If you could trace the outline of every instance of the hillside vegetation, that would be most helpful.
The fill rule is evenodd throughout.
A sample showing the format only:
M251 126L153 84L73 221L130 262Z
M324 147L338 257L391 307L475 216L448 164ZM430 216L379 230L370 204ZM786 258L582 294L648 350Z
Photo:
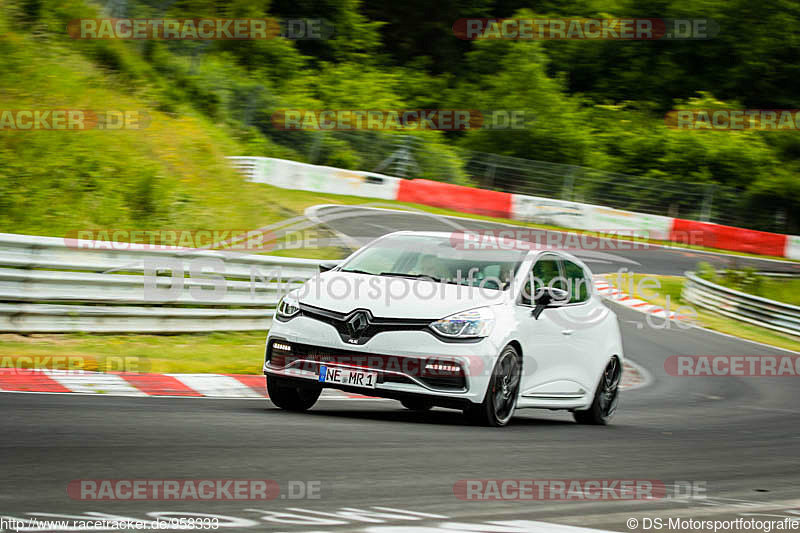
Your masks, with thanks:
M673 183L697 182L736 188L735 221L743 226L800 234L800 182L797 178L800 138L796 132L692 132L668 130L663 121L668 109L728 107L799 108L800 38L796 32L800 7L787 0L756 6L744 0L614 2L551 0L533 2L488 0L450 2L433 11L424 1L393 3L327 2L177 0L173 2L135 0L95 3L84 0L5 0L0 8L0 109L54 108L142 110L151 118L146 129L115 131L0 131L0 231L57 235L81 228L160 227L257 227L294 212L270 196L269 189L246 183L227 166L225 155L262 155L370 171L402 140L396 133L333 133L276 131L270 115L277 109L412 108L523 109L534 119L522 131L410 132L420 147L414 176L482 186L466 169L469 150L596 168ZM722 30L709 41L637 42L462 41L452 36L452 22L467 16L660 16L666 18L712 17ZM334 25L334 37L325 40L195 41L83 41L70 38L65 29L71 19L107 17L320 17ZM663 190L642 189L640 195L663 195Z

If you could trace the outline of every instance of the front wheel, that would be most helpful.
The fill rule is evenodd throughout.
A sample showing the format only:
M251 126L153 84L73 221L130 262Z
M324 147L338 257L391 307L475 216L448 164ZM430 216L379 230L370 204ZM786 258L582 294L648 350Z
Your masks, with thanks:
M321 387L301 387L293 384L291 381L272 376L267 376L267 390L269 398L273 404L282 409L289 411L301 412L309 409L316 403L322 391Z
M621 381L622 373L622 367L617 357L613 357L605 369L592 403L589 409L585 410L577 410L573 412L576 422L583 424L596 425L607 425L616 411L619 399L619 385Z
M468 407L465 411L466 418L476 424L497 427L502 427L509 423L515 410L521 377L521 364L520 357L515 348L508 345L502 352L495 365L484 401L480 404Z

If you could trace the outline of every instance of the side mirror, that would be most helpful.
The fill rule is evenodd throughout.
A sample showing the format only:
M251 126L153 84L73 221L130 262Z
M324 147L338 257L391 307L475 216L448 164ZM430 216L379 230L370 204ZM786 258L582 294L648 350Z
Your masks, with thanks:
M550 295L550 303L554 305L560 305L566 303L569 299L569 292L565 290L556 288L548 288L547 291Z
M549 307L555 307L567 302L569 298L569 293L565 290L552 287L554 288L546 288L539 293L534 300L535 306L532 314L537 321L543 310Z
M336 268L339 265L336 263L320 263L319 265L319 269L320 273L326 272Z

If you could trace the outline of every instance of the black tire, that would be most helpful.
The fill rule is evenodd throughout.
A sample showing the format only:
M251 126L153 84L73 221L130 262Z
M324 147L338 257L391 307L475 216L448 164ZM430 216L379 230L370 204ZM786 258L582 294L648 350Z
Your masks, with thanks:
M287 380L272 376L267 376L267 390L269 398L275 406L288 411L300 412L305 411L312 407L318 399L322 391L322 387L301 387L294 384Z
M430 410L434 406L431 402L425 399L419 398L408 398L401 401L402 405L406 408L413 411L417 411L421 412Z
M576 410L573 414L576 421L581 424L596 425L607 425L613 417L617 409L619 398L619 386L622 376L622 366L617 357L613 357L606 367L599 383L592 403L589 409L585 410Z
M464 414L471 423L484 426L499 427L507 425L513 416L519 391L521 376L521 359L514 346L507 346L500 354L493 370L484 401L480 404L471 406L464 410Z

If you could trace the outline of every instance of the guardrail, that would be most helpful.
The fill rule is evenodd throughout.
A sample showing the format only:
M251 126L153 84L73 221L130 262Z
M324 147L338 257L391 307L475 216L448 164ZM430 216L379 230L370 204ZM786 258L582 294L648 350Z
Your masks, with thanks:
M792 335L800 335L800 307L752 295L721 286L700 278L694 272L685 272L686 280L682 292L682 297L696 306L739 320Z
M270 327L274 308L282 294L297 284L318 273L320 261L259 255L244 255L218 251L186 249L165 246L155 250L143 245L65 239L0 233L0 331L23 333L104 332L177 333L186 332L264 330Z

